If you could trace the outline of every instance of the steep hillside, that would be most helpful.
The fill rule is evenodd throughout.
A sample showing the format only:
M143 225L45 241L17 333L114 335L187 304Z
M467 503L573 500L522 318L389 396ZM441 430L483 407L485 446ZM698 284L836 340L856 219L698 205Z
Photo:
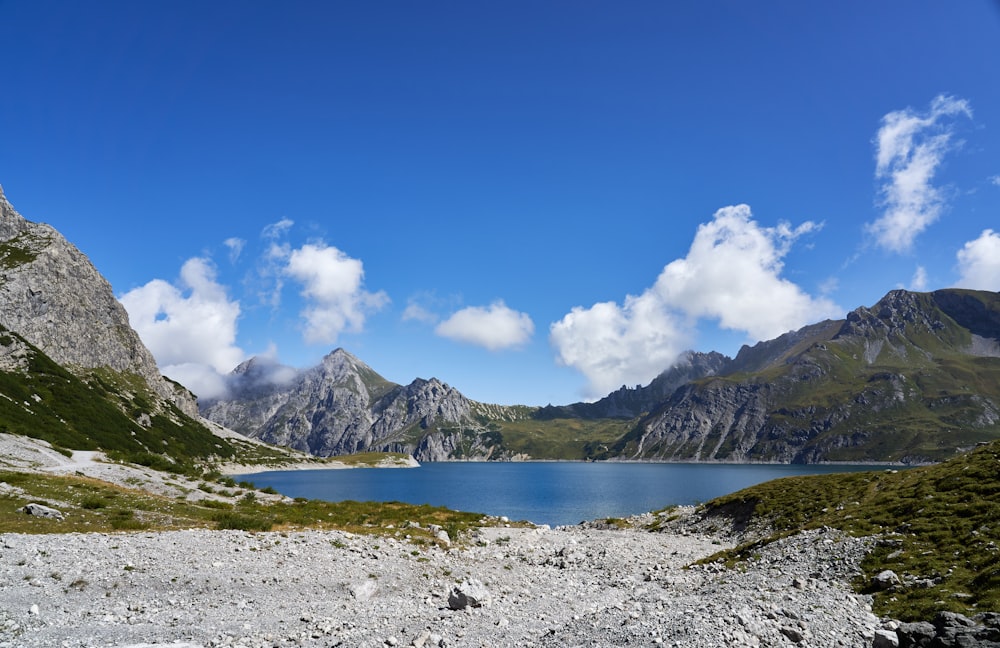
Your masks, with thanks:
M172 405L157 404L157 395L137 376L104 369L95 369L80 377L57 364L19 334L0 328L0 432L43 439L67 454L69 450L103 450L113 457L170 471L184 471L190 469L192 460L221 460L233 458L236 452L232 444L214 434Z
M704 378L682 386L610 448L606 456L669 460L821 462L826 461L888 461L923 462L943 459L979 442L1000 435L1000 294L958 290L923 293L892 291L874 307L856 309L843 321L824 322L743 350L720 375Z
M49 225L28 221L14 210L0 188L0 325L18 333L61 366L83 370L105 368L118 373L138 375L161 398L171 401L190 416L197 416L197 408L193 394L162 377L151 354L129 324L127 313L117 300L109 283L94 267L86 256Z
M84 255L51 226L28 221L14 210L0 189L0 431L43 439L67 454L71 450L104 450L112 457L172 471L192 471L215 461L289 460L289 451L262 447L216 434L200 421L194 396L186 388L161 376L153 358L129 323L127 313L114 296L111 286Z

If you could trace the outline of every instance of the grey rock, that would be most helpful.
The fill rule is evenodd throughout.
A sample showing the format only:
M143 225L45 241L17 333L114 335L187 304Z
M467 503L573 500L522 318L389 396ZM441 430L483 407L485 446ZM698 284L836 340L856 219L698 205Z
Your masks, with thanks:
M344 349L335 349L315 367L301 372L258 358L249 360L237 367L229 377L230 393L226 398L202 403L205 417L247 436L322 456L332 456L364 451L401 452L410 454L420 461L432 461L453 458L497 458L497 449L484 433L488 431L475 417L478 405L438 379L417 379L405 387L389 382Z
M131 327L125 309L116 298L111 286L85 255L49 225L29 221L16 212L0 190L0 286L0 325L19 334L63 367L85 369L104 368L140 376L160 398L173 402L189 416L197 416L196 400L190 392L163 378L152 355Z
M879 590L887 590L900 584L900 578L893 570L884 570L873 577L872 586Z
M880 629L876 630L872 645L872 648L898 648L900 644L898 636L894 630Z
M32 516L49 518L59 520L64 520L64 515L60 510L37 503L30 503L19 509L23 512Z
M451 609L458 610L469 608L488 607L492 602L492 597L489 591L481 581L474 579L469 579L452 588L448 597L448 604Z
M351 596L360 601L367 601L373 598L379 589L377 581L370 578L355 584L350 587Z

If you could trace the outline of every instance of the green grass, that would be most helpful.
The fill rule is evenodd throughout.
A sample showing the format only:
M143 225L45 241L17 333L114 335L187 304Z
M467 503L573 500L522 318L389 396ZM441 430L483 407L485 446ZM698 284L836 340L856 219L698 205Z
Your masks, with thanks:
M542 420L526 419L502 422L499 433L505 449L515 454L523 454L535 459L586 460L601 456L620 437L627 431L634 422L617 419L604 419L590 420L574 418Z
M252 490L228 502L209 499L198 501L179 500L121 487L86 477L16 472L0 472L0 481L24 490L25 494L0 494L0 533L37 533L104 532L136 530L169 530L189 528L221 528L253 531L307 529L337 529L359 534L408 535L415 541L429 544L437 542L427 528L431 524L437 524L447 531L452 539L459 539L469 529L480 524L483 514L453 511L445 508L394 502L381 503L348 501L338 503L301 499L290 502L267 503ZM49 503L65 513L64 521L28 516L18 510L30 502ZM403 528L408 521L419 522L421 527Z
M349 466L364 467L373 467L381 465L384 463L405 463L409 460L409 455L402 453L370 452L364 452L347 455L339 455L329 459Z
M91 371L82 379L60 366L14 333L3 332L0 340L5 346L22 345L28 350L25 371L0 372L0 393L7 397L0 399L0 431L42 439L57 447L78 450L104 450L120 459L174 472L191 472L196 461L233 457L237 452L227 441L216 436L199 423L179 411L173 404L160 401L139 376L117 373L104 369ZM138 423L140 415L148 415L149 425Z
M739 524L766 524L774 532L762 541L742 547L726 555L730 560L751 555L756 546L795 531L830 526L858 535L878 535L884 540L862 565L865 574L855 583L859 589L875 595L875 613L905 620L925 620L941 609L968 614L1000 610L1000 443L992 443L938 465L904 470L784 478L756 486L707 502L702 513L708 517L719 516ZM875 592L868 589L872 576L884 569L892 569L911 585L894 592Z

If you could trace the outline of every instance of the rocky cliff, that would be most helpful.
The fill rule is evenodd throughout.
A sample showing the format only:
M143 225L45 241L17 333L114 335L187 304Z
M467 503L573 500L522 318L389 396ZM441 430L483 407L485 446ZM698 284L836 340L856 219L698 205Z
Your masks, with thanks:
M48 225L28 221L14 210L0 188L0 325L21 335L57 363L69 368L86 369L107 368L113 371L140 376L158 396L173 402L188 415L197 416L197 406L190 392L162 377L151 354L131 327L125 310L115 297L111 286L84 254Z
M230 377L230 393L227 398L203 403L204 417L249 436L270 443L291 447L320 456L340 455L363 451L405 452L423 461L441 460L463 456L491 456L494 448L480 436L484 429L474 416L474 404L455 389L433 378L429 380L418 379L405 386L389 382L344 349L337 349L326 356L318 366L299 372L256 357L236 368Z

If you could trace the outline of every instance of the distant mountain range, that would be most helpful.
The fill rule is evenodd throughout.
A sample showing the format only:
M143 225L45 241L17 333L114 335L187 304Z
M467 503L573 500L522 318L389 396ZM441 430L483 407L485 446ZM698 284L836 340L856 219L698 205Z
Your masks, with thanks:
M418 379L405 386L392 383L346 351L335 349L317 366L302 372L258 357L239 365L229 377L229 396L200 404L200 415L250 437L326 457L362 451L399 451L423 460L507 460L530 459L819 462L824 461L937 461L980 442L1000 437L1000 293L955 290L915 293L896 289L871 308L858 308L842 320L821 322L741 350L734 359L715 353L688 352L647 386L620 389L597 402L541 407L491 405L472 401L439 379ZM213 434L201 419L191 392L162 377L107 283L86 257L51 227L25 220L0 195L0 431L36 436L68 449L109 449L135 458L176 460L233 456L234 444Z
M252 437L325 456L367 450L408 452L421 460L474 459L620 459L685 461L772 462L875 461L925 462L939 460L981 441L1000 437L1000 294L961 290L916 293L896 289L871 308L857 308L844 320L821 322L741 350L736 357L690 352L647 386L621 389L596 402L537 408L488 405L471 401L438 379L418 380L404 387L389 382L343 349L335 350L313 369L300 373L255 359L243 364L231 375L231 397L202 405L205 417Z

